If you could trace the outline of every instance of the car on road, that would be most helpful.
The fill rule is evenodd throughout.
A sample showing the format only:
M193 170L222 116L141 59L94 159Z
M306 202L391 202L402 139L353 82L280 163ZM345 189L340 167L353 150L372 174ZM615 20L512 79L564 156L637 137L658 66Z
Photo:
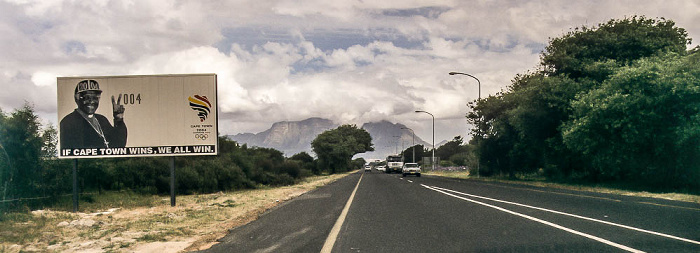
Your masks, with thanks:
M365 165L364 168L365 171L370 171L371 173L372 166L368 165Z
M415 163L405 163L402 168L402 173L404 177L407 175L413 174L420 178L421 174L421 169L419 164Z
M382 172L386 171L386 166L384 165L380 165L375 168L379 171L383 171Z

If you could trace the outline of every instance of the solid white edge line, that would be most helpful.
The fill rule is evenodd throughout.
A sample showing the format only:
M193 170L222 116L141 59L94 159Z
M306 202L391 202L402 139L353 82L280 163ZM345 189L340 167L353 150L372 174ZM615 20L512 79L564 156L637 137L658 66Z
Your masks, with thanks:
M501 200L470 194L460 192L435 186L430 186L437 189L455 193L476 198L486 199L487 200L509 204L553 213L568 216L586 220L592 221L623 228L640 232L651 234L668 238L687 242L700 245L700 242L689 239L684 238L653 231L643 229L620 224L597 219L563 212L533 206L512 202Z
M422 184L420 184L424 187L431 190L442 193L446 195L485 206L489 207L511 214L525 218L559 229L578 235L615 247L631 252L639 253L643 253L644 251L639 250L623 245L601 238L588 234L581 232L550 222L533 217L506 209L496 206L474 200L459 196Z
M360 178L357 183L352 193L340 215L336 221L331 231L326 239L322 248L320 252L323 253L329 253L331 252L335 242L349 210L351 204L354 198L356 192L359 187L362 178L365 173L362 173Z

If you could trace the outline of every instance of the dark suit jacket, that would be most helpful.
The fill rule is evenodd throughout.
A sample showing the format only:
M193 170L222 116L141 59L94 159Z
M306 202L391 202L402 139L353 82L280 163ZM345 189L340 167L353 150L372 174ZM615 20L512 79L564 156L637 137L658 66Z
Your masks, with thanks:
M105 148L104 142L102 138L82 116L77 109L63 118L60 123L60 149L75 148ZM124 121L115 121L114 127L110 124L107 118L99 114L94 114L94 117L98 120L106 139L109 143L109 147L123 147L126 145L127 133L127 128Z

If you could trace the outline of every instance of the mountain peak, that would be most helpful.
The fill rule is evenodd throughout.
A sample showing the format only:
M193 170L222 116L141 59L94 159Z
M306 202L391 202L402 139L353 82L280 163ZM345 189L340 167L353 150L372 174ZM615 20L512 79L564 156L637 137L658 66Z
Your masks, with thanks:
M306 152L312 155L311 143L317 135L331 129L338 127L338 125L327 119L317 117L314 117L299 121L283 121L272 124L271 128L262 132L255 134L250 133L227 136L232 140L254 146L272 148L282 151L288 157L301 152ZM365 123L361 126L372 136L372 143L376 151L359 154L358 157L371 158L383 158L391 154L395 154L406 148L410 147L413 142L413 135L404 124L394 123L383 119L382 121ZM426 145L428 144L417 136L415 138L415 144L421 144Z

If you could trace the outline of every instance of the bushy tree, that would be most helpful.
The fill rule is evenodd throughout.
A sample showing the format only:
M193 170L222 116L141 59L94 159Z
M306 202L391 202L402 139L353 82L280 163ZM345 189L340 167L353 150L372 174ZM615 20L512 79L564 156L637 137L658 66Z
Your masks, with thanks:
M301 152L299 153L298 153L289 158L290 159L299 161L303 163L310 163L314 161L313 157L307 153L305 152Z
M700 54L681 56L675 53L670 53L662 56L646 58L619 70L598 88L582 95L572 103L574 108L573 120L564 125L563 139L567 147L580 153L589 162L585 165L586 173L596 180L621 180L640 179L651 185L661 185L686 188L699 185L700 162Z
M4 162L0 163L1 169L0 174L1 186L6 198L15 198L32 197L40 193L42 182L41 176L42 172L41 160L43 139L40 133L41 127L38 118L33 109L30 105L26 104L21 108L16 110L8 117L3 114L0 118L0 143L1 147L0 154L3 158Z
M404 162L413 162L413 158L414 152L415 150L415 160L416 164L421 162L423 157L430 156L433 154L428 151L428 149L421 144L416 144L415 146L409 147L402 152L402 154L404 158Z
M697 65L697 48L686 53L686 46L691 42L684 29L676 27L673 21L662 19L651 19L636 17L613 20L593 28L577 28L561 37L552 39L542 54L539 71L516 76L508 88L501 92L470 104L473 110L467 117L475 126L470 144L474 154L480 158L481 174L506 173L512 176L519 172L531 172L542 169L549 178L583 178L595 181L626 180L640 182L647 185L663 185L660 181L688 186L697 181L697 168L690 163L697 164L696 111L697 107L695 91L698 83L693 67Z
M464 152L466 148L462 145L463 143L463 138L460 136L456 136L450 141L437 148L435 151L435 156L440 158L441 161L448 161L450 157L458 153Z
M316 165L316 161L312 156L305 152L301 152L296 154L289 158L289 160L298 161L303 169L302 174L303 175L304 175L309 172L313 173L314 174L320 174L320 171Z
M623 66L641 58L652 56L660 52L666 52L685 53L687 45L691 44L691 39L687 37L687 32L682 28L676 27L674 21L662 19L651 19L641 16L635 16L619 20L614 19L593 28L583 27L577 28L562 36L550 40L541 57L541 64L545 73L549 75L566 75L573 79L584 78L590 78L600 81L606 79L610 71L601 71L600 65L611 64L618 66Z
M360 157L361 158L356 158L351 161L350 169L362 169L366 163L367 163L365 159Z
M374 150L371 137L367 131L358 128L354 125L342 125L337 128L326 131L320 134L312 141L311 145L319 160L319 166L323 166L324 170L328 170L332 173L347 171L350 169L352 157L356 154Z

